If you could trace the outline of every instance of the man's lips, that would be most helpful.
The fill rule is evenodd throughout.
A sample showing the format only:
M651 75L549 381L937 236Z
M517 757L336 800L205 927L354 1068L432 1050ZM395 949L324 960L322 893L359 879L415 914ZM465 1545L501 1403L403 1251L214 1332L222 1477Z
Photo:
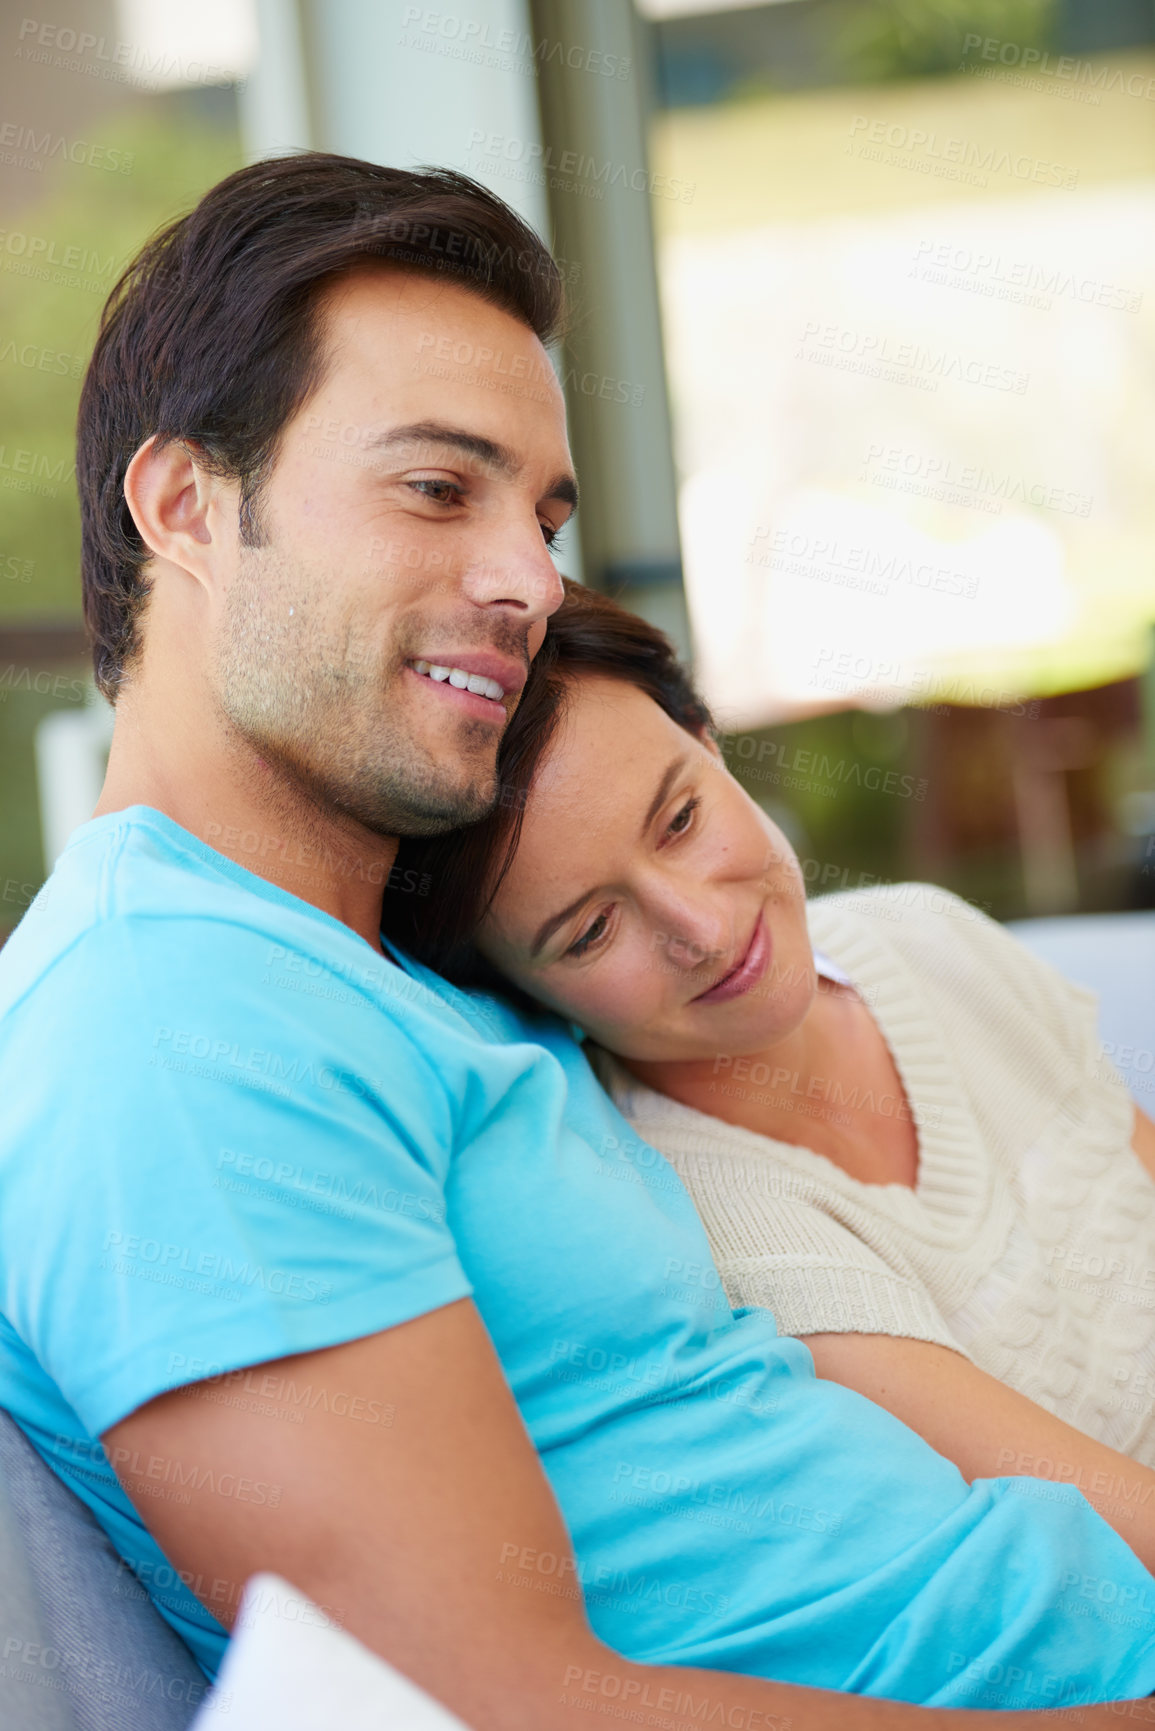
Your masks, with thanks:
M460 652L438 651L408 658L404 668L410 675L437 693L439 698L476 717L504 724L507 716L506 699L517 697L527 678L525 667L492 651L471 650Z
M423 651L407 658L407 665L412 666L416 663L462 672L469 676L494 682L501 687L504 696L519 694L526 681L527 673L524 664L496 652L476 649L457 651L447 650Z
M764 915L760 913L745 951L738 963L722 976L709 988L690 1001L702 1004L715 1004L725 1002L750 990L764 975L769 965L772 952L772 941Z

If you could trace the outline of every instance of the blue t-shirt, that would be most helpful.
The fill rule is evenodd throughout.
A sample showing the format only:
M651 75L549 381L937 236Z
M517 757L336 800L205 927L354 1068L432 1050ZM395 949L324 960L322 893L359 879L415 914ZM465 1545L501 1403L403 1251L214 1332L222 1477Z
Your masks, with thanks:
M881 1408L815 1375L807 1348L778 1334L767 1310L728 1308L695 1210L674 1171L616 1113L567 1029L396 966L335 919L234 864L155 811L141 806L84 824L0 957L0 1397L49 1463L94 1511L126 1561L126 1591L139 1579L211 1675L226 1639L210 1610L222 1583L179 1580L120 1488L97 1438L131 1411L170 1387L234 1371L208 1398L262 1402L291 1420L318 1396L286 1382L272 1360L365 1336L472 1294L567 1520L592 1624L600 1638L636 1661L703 1666L935 1705L1036 1707L1145 1694L1155 1688L1155 1582L1074 1488L1018 1478L965 1482L955 1468ZM159 1496L180 1497L198 1467L165 1460L124 1464ZM502 1560L511 1579L555 1591L557 1559L519 1551ZM242 1502L276 1502L276 1483L223 1477L215 1489ZM369 1400L349 1418L387 1427L389 1407Z

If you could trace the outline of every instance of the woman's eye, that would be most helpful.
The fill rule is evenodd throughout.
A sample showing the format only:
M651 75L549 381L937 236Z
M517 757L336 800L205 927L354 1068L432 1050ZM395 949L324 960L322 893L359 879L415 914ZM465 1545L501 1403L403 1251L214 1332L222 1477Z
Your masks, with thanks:
M693 813L700 805L700 799L696 796L688 800L671 821L667 830L667 834L680 834L689 826Z
M409 482L410 487L433 502L447 505L459 503L463 495L463 490L454 483L447 481L426 479Z
M595 942L602 936L608 924L608 915L603 912L597 916L587 929L565 953L569 956L581 956Z

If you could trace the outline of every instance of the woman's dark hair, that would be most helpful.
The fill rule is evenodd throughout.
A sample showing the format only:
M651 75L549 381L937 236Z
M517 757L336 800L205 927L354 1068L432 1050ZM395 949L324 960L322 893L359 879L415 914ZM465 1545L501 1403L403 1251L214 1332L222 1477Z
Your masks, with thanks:
M254 163L218 183L191 212L157 233L123 274L106 304L79 406L77 477L82 523L82 589L98 688L112 702L139 649L139 620L149 592L141 571L149 556L124 501L124 476L133 454L150 437L195 443L215 471L241 482L241 538L260 546L259 489L271 471L281 431L319 381L324 354L318 307L320 291L337 276L379 259L449 277L512 314L546 343L558 334L563 312L562 274L538 236L495 195L469 177L447 170L407 171L331 154L306 153Z
M567 579L563 603L549 621L545 641L534 660L521 699L507 727L498 755L499 798L488 816L474 825L434 838L403 840L384 900L382 929L387 938L458 985L510 991L510 987L473 948L473 938L516 854L527 799L535 774L562 717L571 682L585 673L618 679L644 692L678 725L699 736L712 729L712 717L664 633L600 594Z

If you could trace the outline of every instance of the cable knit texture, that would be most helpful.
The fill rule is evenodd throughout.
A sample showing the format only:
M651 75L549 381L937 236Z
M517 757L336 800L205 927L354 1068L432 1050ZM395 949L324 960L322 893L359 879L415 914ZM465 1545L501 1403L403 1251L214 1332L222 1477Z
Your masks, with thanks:
M1155 1186L1132 1151L1133 1102L1098 1044L1095 995L1072 985L972 906L933 886L908 884L822 897L807 908L812 943L842 966L872 1011L894 1058L917 1125L920 1155L917 1187L863 1184L811 1150L735 1127L655 1093L603 1053L590 1054L624 1115L675 1167L699 1208L731 1303L770 1308L783 1334L878 1333L923 1339L950 1347L1089 1435L1155 1467ZM740 1082L717 1083L794 1096L800 1116L815 1110L800 1081L752 1069Z

